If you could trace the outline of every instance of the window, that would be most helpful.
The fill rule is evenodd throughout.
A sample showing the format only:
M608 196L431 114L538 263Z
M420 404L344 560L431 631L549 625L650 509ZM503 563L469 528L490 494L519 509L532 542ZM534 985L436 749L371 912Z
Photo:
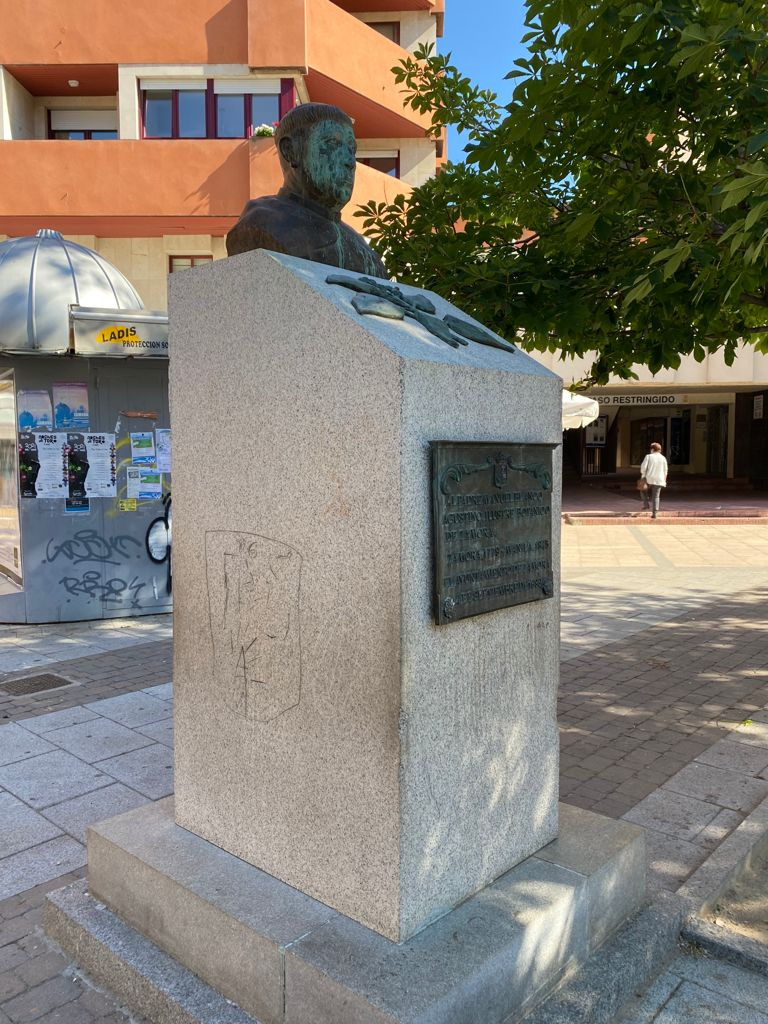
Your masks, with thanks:
M213 257L210 255L198 255L194 256L169 256L169 273L173 273L185 269L201 265L212 261Z
M292 80L265 80L243 79L215 80L202 80L142 81L143 138L248 138L260 124L274 125L295 102Z
M399 178L400 174L400 169L399 152L386 153L365 154L358 156L358 162L362 164L373 168L385 174Z
M173 91L151 91L145 95L144 114L144 134L149 137L166 138L172 137L172 125Z
M282 84L277 81L264 83L263 88L269 91L259 92L250 91L244 87L244 83L233 80L214 81L213 87L215 98L215 136L219 138L241 138L251 136L256 128L263 124L273 125L277 123L287 107L281 111Z
M62 140L94 140L117 139L117 112L113 109L52 109L48 111L49 123L48 138Z
M246 98L244 94L236 94L232 95L216 95L216 124L217 128L216 135L220 138L240 138L244 137L247 127L245 110L246 106Z
M203 138L207 136L206 99L206 89L201 90L184 90L178 92L178 137L183 138Z
M386 38L399 45L400 43L400 21L382 22L368 22L371 28L378 32Z
M193 79L189 80L169 80L163 83L142 83L143 93L143 135L147 138L205 138L209 133L208 100L209 84L206 80Z
M85 130L71 130L67 131L59 131L53 132L53 138L61 140L108 140L117 139L118 135L117 131Z

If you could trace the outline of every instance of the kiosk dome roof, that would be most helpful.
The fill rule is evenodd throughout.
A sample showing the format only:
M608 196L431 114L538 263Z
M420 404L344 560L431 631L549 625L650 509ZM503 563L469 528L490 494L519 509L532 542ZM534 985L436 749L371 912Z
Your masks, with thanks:
M140 296L125 276L98 253L80 244L65 239L58 231L42 228L33 236L14 238L0 244L0 350L20 352L65 352L69 347L69 305L77 305L117 309L138 309L144 306Z

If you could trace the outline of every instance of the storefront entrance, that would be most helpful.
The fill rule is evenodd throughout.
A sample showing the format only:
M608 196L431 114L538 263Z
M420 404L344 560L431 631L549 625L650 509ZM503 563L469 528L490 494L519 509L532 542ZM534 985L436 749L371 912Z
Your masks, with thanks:
M686 409L679 414L665 417L655 416L631 421L630 459L631 465L640 465L644 457L650 450L650 445L655 442L660 444L670 465L687 466L691 461L691 411Z
M582 476L635 473L654 442L660 444L670 466L676 473L700 477L726 478L729 474L729 447L734 448L730 436L735 408L733 401L713 401L716 395L663 393L635 394L622 393L611 395L596 394L606 423L602 444L597 449L585 430L579 430L580 454L579 462Z

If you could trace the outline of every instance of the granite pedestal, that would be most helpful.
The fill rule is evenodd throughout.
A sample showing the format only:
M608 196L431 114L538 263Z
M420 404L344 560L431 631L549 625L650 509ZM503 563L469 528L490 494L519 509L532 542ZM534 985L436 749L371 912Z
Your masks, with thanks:
M576 970L619 925L642 904L645 886L645 835L641 828L561 804L561 837L405 943L392 942L174 824L172 798L125 813L89 829L89 882L78 882L51 895L45 912L46 932L73 955L95 980L113 990L131 1009L161 1024L244 1024L253 1018L262 1024L496 1024L513 1021L541 1000L565 975Z
M557 596L437 626L433 617L430 441L561 442L561 380L528 356L471 343L454 349L415 322L360 315L352 306L354 292L325 282L333 268L257 250L171 278L171 398L174 445L174 640L176 821L180 825L392 940L406 939L550 841L557 833L558 739L555 719L559 620ZM557 566L559 534L559 452L556 447L549 552ZM462 312L431 293L439 317ZM525 489L526 475L511 472L506 490Z

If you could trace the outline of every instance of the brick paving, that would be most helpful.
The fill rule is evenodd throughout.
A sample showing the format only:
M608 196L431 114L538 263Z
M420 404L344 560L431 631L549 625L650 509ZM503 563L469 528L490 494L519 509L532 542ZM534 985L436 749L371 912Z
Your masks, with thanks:
M768 625L764 619L768 590L748 593L680 616L562 663L558 717L561 728L561 797L568 803L618 818L745 720L768 704Z
M0 675L0 724L77 706L100 698L138 690L172 680L172 640L161 640L56 663L17 671ZM74 685L26 696L11 696L2 691L3 681L35 675L41 671L49 672L73 681Z
M142 1024L142 1019L128 1014L111 995L92 986L46 938L41 929L43 905L47 892L82 878L87 870L81 868L0 902L0 1024L85 1024L126 1024L129 1020L137 1024Z

